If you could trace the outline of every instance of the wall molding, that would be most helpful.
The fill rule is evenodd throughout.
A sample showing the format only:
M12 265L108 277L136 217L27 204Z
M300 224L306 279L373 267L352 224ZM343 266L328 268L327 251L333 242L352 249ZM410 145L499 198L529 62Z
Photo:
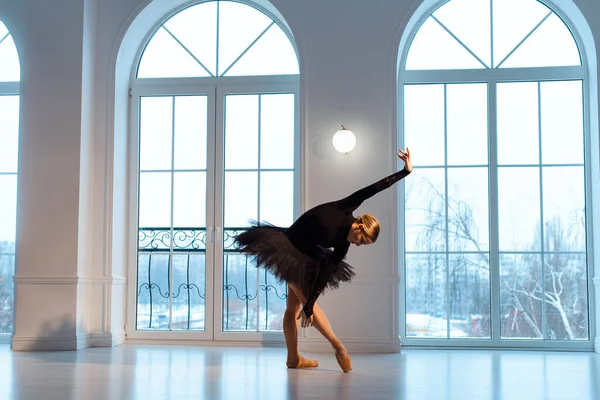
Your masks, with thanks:
M115 347L124 344L126 340L126 335L124 331L117 333L96 333L90 335L91 339L90 343L90 347Z
M152 345L163 346L176 345L180 346L184 345L203 346L232 347L278 347L285 348L285 343L283 340L263 341L246 341L224 340L202 340L180 339L168 339L162 338L158 339L136 338L131 338L126 338L125 344L140 345Z
M108 276L102 277L74 277L70 276L60 277L24 277L14 276L13 280L15 284L51 284L70 285L74 284L95 285L112 285L121 286L126 284L127 280L125 277L112 277Z
M12 351L67 351L78 350L90 347L90 335L76 335L78 336L56 337L36 337L16 336L12 337L11 346Z
M395 285L399 285L401 282L400 276L384 275L359 274L353 278L351 282L342 283L342 285L352 285L356 284L363 285L380 285L384 284Z
M401 344L400 339L372 339L368 338L362 339L344 339L340 339L350 354L371 354L375 353L382 354L394 354L401 353ZM325 353L332 352L332 348L329 342L321 338L300 338L299 339L299 351L319 353Z

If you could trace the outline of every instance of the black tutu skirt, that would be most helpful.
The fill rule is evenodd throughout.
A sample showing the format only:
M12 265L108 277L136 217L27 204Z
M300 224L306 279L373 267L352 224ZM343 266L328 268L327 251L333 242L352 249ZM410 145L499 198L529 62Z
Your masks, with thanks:
M255 259L256 265L269 271L281 281L298 285L306 296L310 296L315 286L317 275L323 289L337 289L341 282L350 282L355 275L351 265L343 261L336 263L327 262L332 250L320 247L316 247L311 255L307 255L294 246L286 234L286 228L277 227L267 223L255 223L246 231L236 236L234 243L241 253L251 256Z

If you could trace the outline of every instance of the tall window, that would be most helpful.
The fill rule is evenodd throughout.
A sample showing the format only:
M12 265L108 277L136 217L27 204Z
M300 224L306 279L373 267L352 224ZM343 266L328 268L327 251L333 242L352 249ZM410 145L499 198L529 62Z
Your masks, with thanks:
M13 329L13 277L15 269L15 249L16 227L18 153L20 73L20 67L17 51L11 35L4 24L0 21L0 194L0 334L11 334Z
M171 17L154 32L142 54L132 92L135 126L135 175L138 179L135 210L138 230L137 263L131 273L136 283L132 293L135 303L130 305L131 325L130 335L141 337L160 337L162 331L177 331L167 335L203 339L265 339L264 332L279 331L288 289L264 271L257 269L252 259L239 254L232 246L232 237L247 228L250 220L264 220L279 226L290 226L296 213L298 148L297 143L298 61L289 38L279 25L263 12L248 5L231 1L208 1L186 8Z
M587 157L584 123L585 73L576 41L564 21L543 3L533 0L451 0L432 12L415 33L406 55L400 81L404 145L414 148L415 170L407 182L405 196L405 269L402 335L405 343L481 344L543 346L579 346L590 339L589 324L586 205Z

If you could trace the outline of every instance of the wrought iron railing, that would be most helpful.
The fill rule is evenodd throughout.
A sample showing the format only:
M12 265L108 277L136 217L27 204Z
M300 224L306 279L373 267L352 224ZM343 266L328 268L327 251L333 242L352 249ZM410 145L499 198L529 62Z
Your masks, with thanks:
M138 307L137 329L161 329L204 330L204 306L206 298L205 287L206 268L194 268L190 264L197 264L200 257L204 261L208 236L206 228L188 227L167 228L163 227L140 227L138 245L138 276L137 291ZM225 229L223 233L224 252L223 269L223 331L248 331L281 330L281 319L287 297L287 286L278 281L267 271L257 269L252 259L242 254L235 248L234 241L235 236L247 228L234 227ZM183 302L184 310L183 322L174 323L174 313L172 305L184 294L188 300ZM163 304L163 314L156 316L155 309L161 300L167 300L169 315L165 315ZM174 283L175 268L179 276L180 282ZM163 264L153 270L153 257L156 263ZM192 297L199 299L199 304L192 304ZM192 311L195 306L198 310L197 314ZM147 309L145 313L139 311L143 308Z

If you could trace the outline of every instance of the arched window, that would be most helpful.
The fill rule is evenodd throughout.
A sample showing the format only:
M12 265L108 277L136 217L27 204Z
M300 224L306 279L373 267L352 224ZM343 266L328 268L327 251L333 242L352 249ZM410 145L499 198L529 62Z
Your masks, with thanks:
M17 51L11 35L5 25L0 20L0 194L0 334L11 334L13 329L13 280L15 265L16 216L17 202L18 146L20 98L20 67Z
M415 32L409 47L402 54L403 64L399 73L401 136L405 145L414 149L415 171L407 181L403 214L405 223L404 294L401 331L403 343L500 346L590 346L587 254L588 234L586 205L589 201L588 140L585 121L586 75L577 43L565 20L541 2L533 0L451 0L431 12Z
M136 280L133 296L137 300L130 308L129 336L143 338L165 337L163 331L171 331L168 337L207 339L265 340L265 331L280 331L288 289L232 247L232 236L249 226L249 220L265 220L280 226L290 226L299 209L298 198L298 60L288 34L265 12L248 4L231 1L208 1L187 7L170 17L155 30L142 52L132 85L134 184L134 206L138 239L136 265L129 271ZM281 340L281 333L276 333L273 340Z

